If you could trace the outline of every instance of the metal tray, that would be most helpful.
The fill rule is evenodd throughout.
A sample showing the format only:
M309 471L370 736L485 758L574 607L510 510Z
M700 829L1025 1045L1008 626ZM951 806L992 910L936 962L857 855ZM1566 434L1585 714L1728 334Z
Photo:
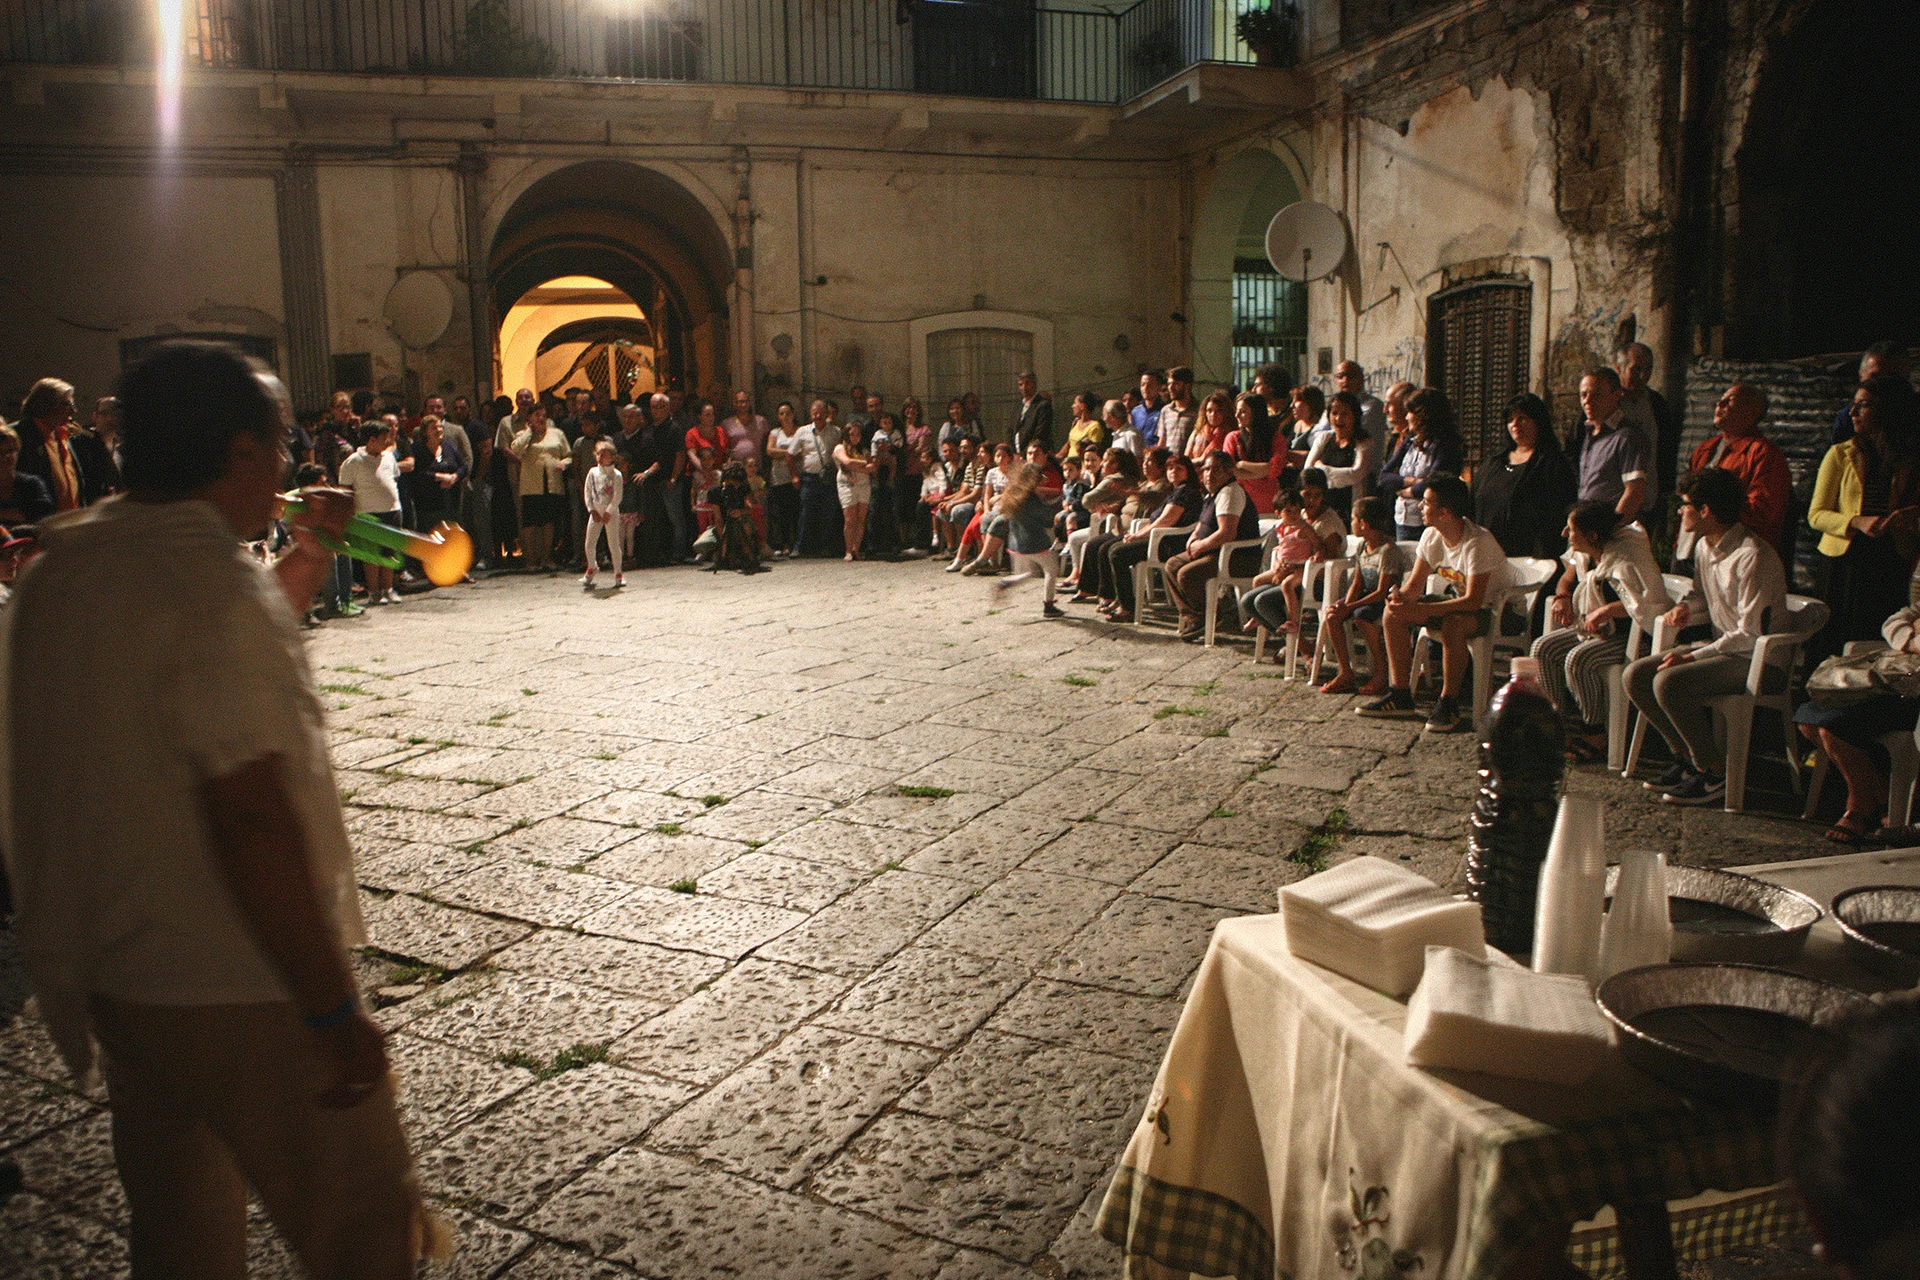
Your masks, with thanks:
M1599 1009L1616 1026L1622 1055L1634 1065L1666 1083L1724 1105L1774 1106L1781 1085L1828 1036L1823 1029L1842 1016L1872 1007L1864 994L1783 970L1744 964L1676 964L1632 969L1606 980L1595 995Z
M1908 886L1863 886L1846 891L1833 898L1833 915L1844 936L1849 957L1864 970L1908 987L1920 982L1920 888Z
M1826 913L1817 901L1804 894L1748 876L1713 868L1669 865L1666 874L1674 930L1671 956L1674 961L1776 964L1789 962L1801 953L1811 928ZM1608 868L1605 891L1610 902L1620 872L1617 864Z

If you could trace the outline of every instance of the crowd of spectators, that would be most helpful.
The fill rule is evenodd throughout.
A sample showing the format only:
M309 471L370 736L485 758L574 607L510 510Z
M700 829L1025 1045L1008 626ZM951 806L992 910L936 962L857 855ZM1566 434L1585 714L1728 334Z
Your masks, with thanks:
M1755 640L1783 623L1791 538L1815 539L1829 623L1807 646L1811 661L1890 632L1909 608L1920 523L1920 412L1903 352L1887 343L1868 350L1812 489L1803 536L1787 529L1793 484L1784 453L1765 434L1765 390L1735 383L1717 401L1714 426L1667 493L1658 458L1674 451L1679 424L1650 384L1653 354L1636 342L1577 379L1578 420L1560 428L1546 399L1514 396L1499 447L1472 462L1447 393L1401 381L1373 392L1357 362L1338 365L1331 394L1266 367L1246 388L1200 389L1191 368L1148 369L1118 397L1079 391L1059 414L1032 372L1020 373L1005 421L986 422L974 391L935 409L854 386L847 399L779 400L765 418L747 390L698 397L667 389L615 405L585 387L551 398L526 389L482 404L430 395L417 411L368 391L336 393L329 407L294 424L287 481L350 488L361 514L420 531L453 519L473 533L480 571L579 572L591 588L605 562L619 588L630 570L696 562L750 573L783 558L900 559L933 555L949 574L1044 579L1043 615L1063 616L1058 593L1112 621L1135 617L1135 568L1153 555L1184 641L1219 631L1296 637L1304 622L1333 623L1324 652L1338 667L1323 692L1361 694L1361 716L1422 719L1433 733L1469 727L1469 651L1513 604L1516 565L1551 565L1531 613L1500 630L1525 629L1581 759L1600 754L1610 669L1623 666L1624 687L1674 761L1649 790L1674 803L1710 803L1724 794L1724 746L1716 742L1707 699L1744 687ZM31 551L35 522L110 494L118 485L118 405L106 397L81 427L70 384L42 379L0 436L0 567ZM1845 717L1804 709L1801 731L1842 770L1850 800L1834 839L1862 837L1885 810L1885 781L1868 739L1915 716L1904 704ZM320 614L349 614L429 588L423 577L341 560L324 589ZM1686 643L1652 657L1626 651L1629 630L1650 633L1664 618ZM1350 565L1337 598L1304 600L1316 561ZM1420 666L1434 669L1430 703L1413 686ZM1223 566L1245 590L1210 591ZM1438 648L1437 663L1415 662L1422 639ZM1366 653L1364 679L1348 627ZM1693 574L1681 591L1666 569Z
M1326 651L1338 668L1323 692L1361 694L1360 716L1423 719L1430 733L1471 728L1474 710L1465 697L1473 641L1489 634L1525 635L1567 725L1574 759L1603 756L1611 669L1673 762L1645 786L1653 799L1679 804L1717 804L1725 794L1725 744L1715 738L1710 699L1746 689L1757 638L1789 625L1786 562L1793 536L1817 537L1817 576L1830 619L1806 646L1807 665L1864 640L1920 652L1913 618L1920 613L1920 408L1902 352L1884 342L1869 350L1814 483L1803 536L1787 529L1794 488L1785 453L1763 431L1769 401L1762 387L1734 383L1715 404L1713 434L1692 450L1678 480L1662 483L1662 447L1673 453L1680 424L1651 386L1652 351L1632 342L1577 379L1578 421L1557 429L1547 400L1523 393L1507 404L1505 440L1473 465L1446 392L1399 382L1373 396L1358 363L1340 364L1332 394L1263 369L1246 389L1198 390L1190 368L1148 371L1119 399L1075 394L1064 431L1030 373L1019 379L1020 408L999 431L983 432L968 403L956 400L922 460L922 530L951 573L997 576L1007 547L1023 579L1045 577L1044 616L1058 616L1054 581L1111 621L1136 617L1135 567L1155 554L1183 641L1202 642L1212 606L1216 631L1296 635L1309 616L1328 629ZM1848 780L1849 806L1828 837L1849 844L1868 834L1886 811L1886 767L1872 739L1915 724L1913 701L1881 699L1843 714L1803 705L1800 730ZM1351 567L1338 596L1301 608L1310 564L1338 560ZM1423 706L1412 683L1418 643L1439 650L1431 702ZM1681 643L1660 653L1627 652L1629 633L1651 636L1663 619ZM1036 500L1054 512L1053 539L1040 548L1024 532ZM1210 593L1226 546L1236 591ZM1362 683L1347 624L1364 644L1369 669ZM1271 528L1266 555L1231 545L1260 539ZM1496 619L1530 598L1531 615Z

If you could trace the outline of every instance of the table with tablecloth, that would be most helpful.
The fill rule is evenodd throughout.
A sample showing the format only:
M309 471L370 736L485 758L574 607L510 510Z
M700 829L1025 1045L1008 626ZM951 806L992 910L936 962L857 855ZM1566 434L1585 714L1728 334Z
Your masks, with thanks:
M1130 1253L1181 1272L1255 1280L1356 1276L1369 1280L1488 1280L1548 1231L1591 1219L1605 1206L1642 1206L1775 1184L1773 1119L1767 1114L1691 1100L1614 1059L1579 1089L1480 1074L1409 1067L1404 1060L1405 1004L1290 955L1280 915L1228 919L1219 923L1142 1116L1099 1213L1098 1230ZM1805 879L1823 903L1845 884L1920 882L1920 850L1743 869L1788 883ZM1760 1243L1784 1226L1781 1199L1760 1196L1713 1220L1712 1229ZM1845 962L1825 921L1808 947L1808 968L1871 984Z

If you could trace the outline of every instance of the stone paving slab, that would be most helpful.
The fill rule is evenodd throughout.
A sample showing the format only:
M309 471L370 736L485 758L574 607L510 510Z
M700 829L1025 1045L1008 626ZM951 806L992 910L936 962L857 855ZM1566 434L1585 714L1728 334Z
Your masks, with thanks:
M897 954L816 1019L817 1024L940 1049L952 1049L999 1008L1028 980L1027 967L1004 959L974 955L927 946L913 946Z
M533 1084L419 1156L422 1183L428 1188L472 1202L483 1212L514 1220L532 1211L597 1160L638 1140L654 1123L697 1095L694 1087L601 1064Z
M1110 1164L1019 1142L945 1120L896 1112L881 1117L843 1154L812 1179L810 1187L830 1202L869 1212L904 1229L987 1251L1024 1264L1039 1256L1064 1225L1095 1181L1110 1170Z
M937 1059L936 1051L823 1027L805 1027L723 1081L660 1126L649 1139L651 1147L688 1152L733 1173L790 1190L828 1160L921 1077Z
M557 1195L528 1220L534 1230L557 1241L577 1244L600 1256L635 1266L650 1275L731 1280L747 1276L801 1276L848 1280L907 1280L934 1276L950 1250L859 1213L768 1188L756 1182L640 1148L630 1148L612 1156Z
M1118 1280L1118 1253L1091 1230L1093 1212L1181 1011L1181 998L1219 918L1273 908L1275 891L1311 869L1289 857L1321 823L1337 833L1329 860L1374 853L1456 887L1475 777L1475 743L1353 716L1354 698L1321 695L1232 643L1197 650L1160 631L1043 622L1025 608L999 613L926 563L844 565L793 563L751 580L669 571L641 573L620 597L585 596L563 578L498 577L307 634L332 721L329 732L377 952L355 958L404 1086L400 1107L428 1190L468 1239L444 1278L881 1277ZM111 1166L103 1092L75 1094L25 998L10 936L0 932L0 1146L28 1170L28 1189L0 1209L0 1274L124 1276L125 1204ZM1817 826L1790 817L1783 773L1762 763L1747 816L1650 804L1635 783L1580 769L1568 789L1606 800L1610 848L1659 848L1680 861L1730 865L1829 853ZM250 1242L258 1276L294 1276L284 1244L256 1212Z

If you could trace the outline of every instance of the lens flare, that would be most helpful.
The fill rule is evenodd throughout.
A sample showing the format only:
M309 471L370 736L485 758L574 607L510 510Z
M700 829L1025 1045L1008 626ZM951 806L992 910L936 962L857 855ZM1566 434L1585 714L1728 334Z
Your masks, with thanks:
M156 75L159 126L162 145L170 148L178 142L186 45L185 34L186 0L157 0L158 49Z

